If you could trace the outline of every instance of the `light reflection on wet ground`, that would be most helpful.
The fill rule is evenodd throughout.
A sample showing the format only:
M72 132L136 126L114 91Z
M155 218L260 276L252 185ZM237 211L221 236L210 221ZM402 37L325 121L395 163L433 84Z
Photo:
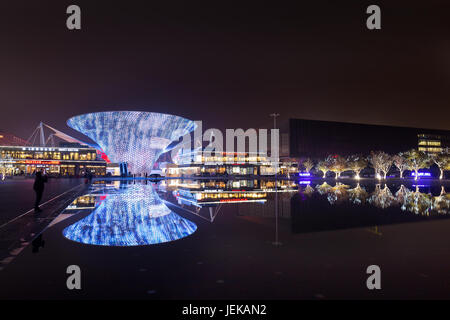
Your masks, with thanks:
M450 297L450 259L448 207L447 186L436 183L416 187L413 182L379 184L368 181L341 181L337 183L333 180L294 184L285 181L279 185L278 202L280 246L274 246L275 230L273 181L164 181L157 184L148 184L171 212L196 224L197 230L189 236L173 241L141 246L87 246L80 242L67 241L63 236L63 231L89 217L95 208L100 208L109 195L117 195L140 182L115 182L99 183L87 194L70 205L36 244L38 252L25 250L11 265L0 273L0 281L4 285L0 292L0 297L78 298L255 298L394 298L411 298ZM76 296L65 289L65 268L70 264L79 264L86 274L83 294ZM376 295L368 292L365 286L365 268L370 264L380 264L383 271L383 290ZM134 222L127 219L128 227Z
M279 219L290 219L293 233L321 231L427 220L437 218L446 218L450 210L450 194L446 193L444 184L420 184L416 183L394 184L349 181L345 182L331 181L306 182L279 181L276 187L275 182L270 180L166 180L156 184L145 182L128 181L98 182L90 188L89 193L76 199L66 210L93 210L90 215L63 230L63 234L68 239L87 244L122 246L155 244L184 238L197 230L194 223L172 212L170 208L176 208L190 215L195 215L212 223L224 206L235 207L239 216L256 216L270 218L275 216L274 192L279 193L278 214Z
M106 193L96 196L91 194L75 201L71 210L76 209L78 203L84 209L86 204L92 197L94 201L94 209L90 215L64 229L63 235L70 240L86 244L109 246L130 246L155 244L177 240L193 233L197 227L193 222L179 216L170 210L159 197L150 185L140 184L130 184L117 189L112 188L106 189ZM99 192L95 188L93 192ZM95 203L95 198L99 199Z

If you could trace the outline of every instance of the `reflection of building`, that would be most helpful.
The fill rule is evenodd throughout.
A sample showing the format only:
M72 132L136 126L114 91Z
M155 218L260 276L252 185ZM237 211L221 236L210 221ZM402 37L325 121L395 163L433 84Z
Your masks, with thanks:
M31 174L38 170L44 170L47 174L76 176L77 175L83 175L87 170L96 175L104 175L106 172L106 161L98 159L96 149L79 145L77 148L55 147L46 147L14 146L6 146L2 145L0 148L0 165L6 166L10 169L6 174Z
M120 176L121 174L120 168L119 164L112 163L108 163L106 169L106 174L112 176Z
M323 158L331 154L338 154L344 156L352 154L368 154L372 151L381 150L393 154L411 149L426 148L422 151L432 152L436 152L449 146L450 131L376 125L298 119L290 119L289 124L290 155L293 157L302 157Z
M112 112L103 112L84 114L70 118L67 122L69 126L84 134L96 142L113 163L121 163L122 171L138 174L150 173L153 168L154 164L161 154L166 151L170 144L194 130L195 124L193 121L177 116L159 113L124 111L116 111Z
M287 180L278 180L276 186L274 180L256 180L251 179L239 180L173 180L164 181L164 187L166 191L172 191L179 204L186 203L192 205L199 206L214 205L228 203L240 203L263 202L267 200L268 194L274 193L276 188L280 194L284 192L291 192L297 189L295 182Z
M97 203L96 199L97 197L93 195L88 194L79 197L74 200L66 209L67 210L72 210L95 209Z
M213 176L266 176L275 175L276 167L267 155L263 155L246 152L240 153L236 152L206 153L200 150L194 150L194 151L182 154L173 159L176 165L165 166L162 171L168 176L176 177ZM278 174L286 176L298 172L297 168L297 163L285 162L278 163Z
M270 218L275 218L275 197L274 193L269 193L267 199L268 200L264 206L259 206L253 203L246 203L240 204L237 208L239 215L244 216L250 216ZM285 192L280 192L278 195L278 218L291 218L291 199L294 194L298 191L294 189L290 189Z

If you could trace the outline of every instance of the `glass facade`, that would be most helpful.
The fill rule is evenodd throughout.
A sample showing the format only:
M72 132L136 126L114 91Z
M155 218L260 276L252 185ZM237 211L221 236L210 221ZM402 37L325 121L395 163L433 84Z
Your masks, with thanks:
M442 140L443 140L442 136L437 135L419 134L418 137L418 150L421 151L428 153L438 153L443 151Z
M200 150L195 151L178 155L174 160L175 166L166 170L166 175L174 177L204 176L270 176L275 175L276 168L278 168L278 174L288 176L292 174L298 173L298 166L296 162L278 162L278 167L267 155L247 153L225 152L212 154L204 152Z
M10 146L0 146L0 165L6 175L29 175L34 173L38 170L44 170L48 175L71 176L81 176L90 171L93 175L99 176L106 175L106 161L97 158L97 151L93 148L86 148L82 147L76 148L46 147Z

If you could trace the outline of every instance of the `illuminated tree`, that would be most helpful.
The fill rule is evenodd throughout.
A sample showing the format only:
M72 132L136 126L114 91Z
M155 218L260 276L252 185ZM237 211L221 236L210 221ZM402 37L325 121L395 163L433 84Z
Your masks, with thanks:
M388 172L392 165L393 161L392 157L388 154L382 151L375 151L377 152L372 151L369 158L370 161L375 170L376 176L379 177L380 173L380 171L383 171L384 175L384 179L386 179L387 172Z
M403 173L404 171L409 169L409 167L407 159L405 158L403 153L399 153L398 155L394 155L393 158L393 162L395 166L399 169L400 173L400 178L403 178Z
M423 168L427 168L431 165L432 161L432 160L425 152L416 150L415 148L404 153L404 155L407 161L408 165L409 168L415 172L415 180L419 179L418 178L418 171Z
M335 178L339 178L342 172L348 169L348 165L346 159L338 155L331 155L327 158L326 162L327 161L329 165L329 170L334 172L335 174Z
M310 172L314 166L314 162L310 159L309 158L305 160L302 164L306 171L306 172Z
M444 174L444 170L448 170L448 168L450 165L450 156L448 152L442 152L438 154L432 156L432 161L439 167L440 171L440 179L443 179Z
M358 179L360 178L360 173L363 169L367 167L368 163L367 159L359 155L352 155L347 159L348 167L351 170L355 172L357 180Z
M325 160L324 160L317 162L316 168L317 170L322 172L325 179L326 175L326 174L330 169L329 163Z

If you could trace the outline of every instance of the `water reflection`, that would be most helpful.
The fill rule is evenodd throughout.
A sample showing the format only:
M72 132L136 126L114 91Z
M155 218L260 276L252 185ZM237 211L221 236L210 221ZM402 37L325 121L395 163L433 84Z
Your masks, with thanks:
M270 215L274 214L273 194L276 190L279 194L291 194L299 189L295 181L283 180L276 181L272 180L246 179L222 180L181 180L175 179L162 181L157 187L159 194L167 203L212 222L224 205L231 206L236 206L239 214L240 208L246 207L249 212L254 211L259 211L263 214Z
M94 196L98 199L93 212L86 217L64 229L62 234L68 239L82 243L107 246L125 246L148 245L173 241L191 235L197 228L194 223L172 212L159 197L151 185L139 184L117 184L113 185L106 185L94 186L91 194L84 199ZM79 198L73 206L84 205L84 201Z
M183 217L201 218L213 223L220 213L240 216L252 216L251 221L259 219L274 219L276 210L283 226L290 224L293 233L310 232L348 228L369 227L395 223L421 221L431 218L442 218L450 216L450 197L446 192L445 187L440 185L383 184L366 181L351 183L339 181L309 181L305 183L283 180L279 181L254 179L212 180L179 180L174 179L161 181L156 185L148 185L144 182L128 181L100 182L92 186L90 192L74 201L66 211L84 212L91 210L91 214L65 229L63 235L69 239L83 243L110 246L128 246L153 244L176 240L192 234L196 229L196 225ZM266 220L276 230L276 220ZM278 195L278 201L275 200L275 190Z
M398 206L404 211L408 211L420 215L430 215L430 213L448 214L450 205L450 195L445 192L445 186L440 186L440 194L434 197L429 187L429 192L421 192L419 186L416 185L414 189L409 189L404 185L400 185L397 191L393 193L390 189L395 189L394 185L390 187L386 184L375 184L373 192L369 192L358 183L352 189L350 185L337 182L334 186L329 185L326 181L321 184L316 185L315 189L309 185L299 191L309 197L316 192L320 195L325 196L328 201L331 205L347 201L358 205L367 203L377 208L386 209L394 206Z

